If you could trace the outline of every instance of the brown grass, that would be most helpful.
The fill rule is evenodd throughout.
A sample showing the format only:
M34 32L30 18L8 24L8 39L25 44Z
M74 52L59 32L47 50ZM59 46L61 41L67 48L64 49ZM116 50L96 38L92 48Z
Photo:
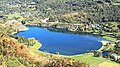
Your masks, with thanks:
M108 62L104 62L102 63L95 67L120 67L120 64Z

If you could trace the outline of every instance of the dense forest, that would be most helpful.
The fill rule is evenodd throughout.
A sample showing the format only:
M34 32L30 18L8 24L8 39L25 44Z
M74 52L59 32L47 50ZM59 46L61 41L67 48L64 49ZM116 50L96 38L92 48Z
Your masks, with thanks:
M89 22L93 23L96 22L118 22L120 21L119 17L120 19L120 13L119 15L120 10L120 6L118 5L113 4L115 3L119 3L119 0L10 0L12 1L8 0L3 0L5 1L1 1L1 5L0 9L1 7L0 13L2 14L6 13L4 14L9 14L20 13L22 16L22 14L26 16L32 17L34 19L33 17L48 17L55 18L50 21L55 21L55 19L58 19L59 21L66 22L74 22L79 23L84 22L88 23ZM79 14L74 16L76 17L72 20L68 19L70 18L73 18L73 16L67 17L60 17L64 14L74 13L76 12ZM75 19L80 19L78 20Z
M24 17L23 22L23 23L31 21L41 22L39 21L35 21L37 20L48 17L50 19L47 21L51 22L60 21L58 22L67 23L74 23L83 24L84 27L79 29L81 30L80 31L88 31L97 33L102 34L106 33L107 32L115 32L115 36L113 36L119 38L119 35L117 34L120 28L119 24L120 20L120 1L118 0L13 0L11 1L7 0L3 0L5 1L1 1L1 7L0 5L1 11L0 9L1 19L4 15L4 21L0 21L3 22L8 19L6 17L6 15L13 14L18 14ZM89 29L87 30L86 29L88 25L89 27ZM15 18L15 17L12 18L19 19L20 17ZM9 17L8 18L9 20ZM109 26L111 27L108 27ZM94 28L95 27L97 28ZM98 29L99 28L101 29Z

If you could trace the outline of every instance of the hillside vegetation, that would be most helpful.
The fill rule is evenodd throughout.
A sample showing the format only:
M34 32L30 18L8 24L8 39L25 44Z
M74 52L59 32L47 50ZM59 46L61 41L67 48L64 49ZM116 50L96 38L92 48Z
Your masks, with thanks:
M78 61L72 60L74 59L60 57L58 56L47 55L45 56L41 54L42 55L39 55L35 53L28 48L24 44L20 43L15 39L14 38L10 38L8 35L1 32L0 33L0 59L1 63L0 61L0 66L7 67L5 66L10 67L14 67L18 66L18 67L20 66L21 67L25 66L23 67L37 67L35 66L40 67L52 67L50 66L55 67L59 67L57 66L61 67L59 66L66 67L68 66L73 67L71 66L78 67L87 67L89 66L85 64Z
M119 39L120 35L118 34L120 31L120 6L118 5L113 5L116 3L120 3L120 1L118 0L13 0L11 1L7 0L3 0L5 1L1 1L1 10L0 14L3 19L1 19L2 23L3 23L9 19L14 19L18 20L24 24L26 23L30 23L34 22L35 23L39 23L40 21L40 19L47 18L45 17L49 18L48 22L54 22L56 21L64 23L82 24L83 26L79 27L77 32L89 32L95 34L103 35L107 36L106 38L109 37L115 38Z

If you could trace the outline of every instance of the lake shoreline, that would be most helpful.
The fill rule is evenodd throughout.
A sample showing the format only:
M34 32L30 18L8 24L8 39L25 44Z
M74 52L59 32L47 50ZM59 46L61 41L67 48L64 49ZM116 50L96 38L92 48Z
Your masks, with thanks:
M106 40L103 41L103 40L102 41L101 40L97 42L101 42L101 44L102 46L98 49L97 50L99 50L103 48L103 44L105 44ZM61 56L76 56L76 55L81 55L81 54L76 54L76 55L61 55ZM29 28L26 27L27 29L25 29L21 31L25 31L28 30ZM18 33L21 32L20 30L19 32L16 32L12 34L16 34ZM85 54L85 53L82 53L82 54ZM44 51L42 51L43 53ZM41 51L39 50L39 51ZM41 43L41 42L40 42ZM41 44L42 45L42 44ZM37 49L38 50L38 49Z
M103 38L94 36L92 35L82 35L70 34L62 33L52 32L48 30L42 28L36 27L29 27L28 26L29 30L25 32L21 32L15 35L22 36L24 36L28 38L33 37L34 37L40 41L41 43L42 41L43 47L42 46L39 50L43 51L44 52L46 50L51 53L56 54L56 52L58 52L63 55L74 55L83 54L88 52L92 50L99 50L97 49L101 48L102 44L98 41L100 40L104 40ZM71 46L77 48L74 50L75 49L68 46ZM57 50L57 45L62 45L59 47L58 48ZM72 49L68 51L66 51L66 48L68 49ZM80 48L83 47L86 46L88 46L84 48L86 49ZM60 50L62 49L60 48L63 48L63 45L65 49ZM44 46L48 47L50 48L44 48ZM26 35L29 33L31 35ZM75 44L76 44L76 46L72 45ZM47 39L51 39L50 41ZM54 46L50 46L50 44L52 45ZM55 45L56 47L56 48L54 47ZM72 41L67 41L70 40ZM50 50L53 49L55 50ZM57 43L54 43L55 42ZM76 47L77 46L79 47ZM66 52L63 52L64 51Z
M110 43L110 41L103 40L99 42L103 43L102 44L102 47L97 51L100 51L101 52L104 48L107 43Z
M39 50L42 46L42 44L37 40L36 41L40 43L32 46L30 47L34 48L34 51L45 53L45 52ZM102 43L102 47L96 51L100 51L104 48L104 44L105 46L108 42L109 44L109 41L104 40L100 41ZM90 52L82 54L72 55L67 56L69 55L61 55L59 56L67 57L71 57L78 56L86 54L90 54L88 53ZM49 53L49 54L56 55L56 54ZM46 54L48 54L47 52Z
M36 53L37 54L45 56L51 56L51 55L56 57L60 56L58 57L62 57L74 59L82 62L86 62L87 64L91 64L91 66L93 62L94 64L92 65L96 65L104 62L105 61L111 61L107 59L102 57L95 57L94 58L93 53L88 53L73 55L69 56L65 55L60 55L59 53L57 54L48 53L43 51L38 50L42 47L42 43L40 41L36 40L36 44L34 44L34 45L29 47L29 49ZM111 41L107 41L107 39L104 40L99 40L101 41L98 40L99 43L100 41L102 45L103 46L99 48L101 49L98 49L98 51L102 49L103 47L104 49L104 45L105 45ZM97 61L92 61L94 60L99 60ZM89 60L86 60L87 59Z
M20 32L23 32L29 30L29 28L23 28L25 29L20 29L22 30L17 32L13 32L10 34L14 35Z
M100 51L104 48L104 44L105 45L111 41L104 40L100 40L102 41L97 41L102 43L102 47L99 47L101 48L96 51ZM25 31L30 29L27 27L26 28L21 30L21 31L11 33L14 35L20 32ZM83 54L79 54L75 55L68 55L71 56L76 56L81 55ZM41 48L41 46L38 47L40 48L36 49L41 52L45 52L43 51L41 51L37 49ZM69 56L67 55L60 55L63 56ZM40 41L39 43L42 45ZM82 53L85 54L87 53ZM32 27L34 27L33 25ZM52 54L51 52L50 54ZM36 27L36 26L35 25L35 27ZM88 53L89 53L89 52L88 51Z

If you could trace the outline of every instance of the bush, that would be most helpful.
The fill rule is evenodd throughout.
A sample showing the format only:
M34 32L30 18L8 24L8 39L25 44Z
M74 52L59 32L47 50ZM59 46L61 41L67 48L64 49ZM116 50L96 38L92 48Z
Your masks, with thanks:
M101 53L97 51L93 51L94 57L100 57Z

